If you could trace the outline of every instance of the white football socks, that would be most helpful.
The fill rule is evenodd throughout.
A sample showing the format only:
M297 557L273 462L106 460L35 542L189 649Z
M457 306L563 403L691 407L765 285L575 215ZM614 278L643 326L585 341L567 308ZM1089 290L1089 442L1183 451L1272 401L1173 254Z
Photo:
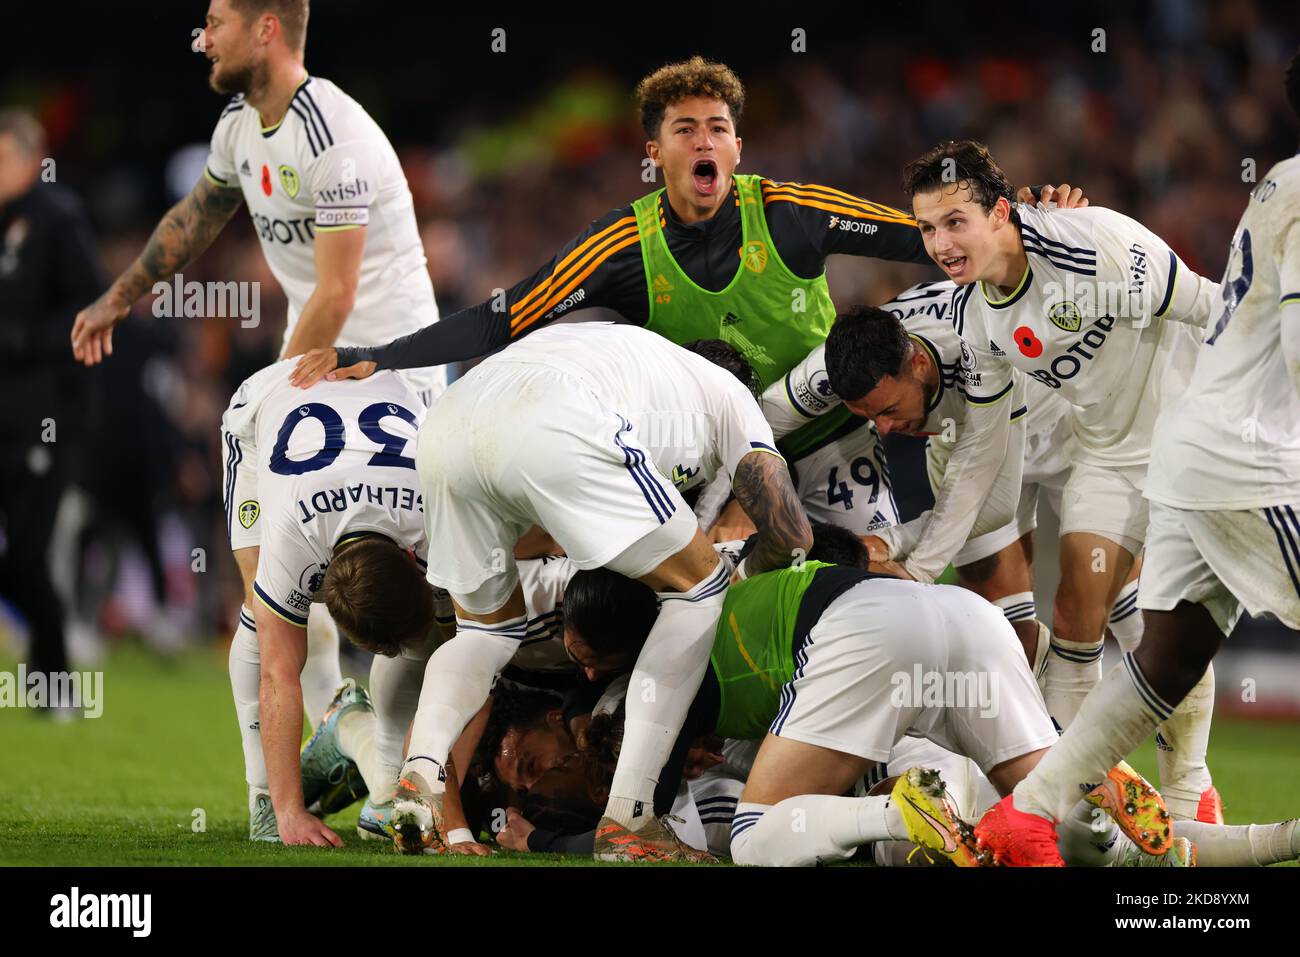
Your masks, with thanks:
M1233 867L1262 866L1300 859L1300 830L1295 819L1280 823L1233 826L1192 821L1178 821L1173 828L1174 836L1189 839L1196 847L1198 867ZM1080 800L1058 826L1058 848L1068 866L1115 866L1134 851L1132 844L1105 812Z
M487 698L496 675L512 658L526 634L527 615L492 625L458 620L456 636L437 649L430 657L425 670L408 756L402 769L419 773L435 794L446 790L443 770L452 746Z
M323 602L315 602L310 606L307 629L307 655L300 677L304 706L310 725L314 728L320 723L334 696L343 683L339 659L339 633Z
M1052 635L1042 690L1047 711L1061 729L1065 729L1072 723L1087 695L1101 681L1103 642L1068 642Z
M1186 821L1196 819L1202 793L1211 787L1212 781L1206 760L1214 707L1215 683L1212 663L1200 680L1179 704L1170 719L1163 723L1157 731L1157 757L1160 792L1173 819Z
M1197 846L1197 866L1224 867L1261 866L1300 859L1300 829L1297 820L1293 819L1278 824L1224 825L1190 821L1179 821L1173 826L1174 835L1188 838Z
M339 751L356 763L370 793L370 800L375 803L382 803L392 799L396 784L396 777L382 759L382 754L377 741L377 721L374 712L363 709L355 709L339 719L337 727L337 740Z
M892 840L907 841L908 833L901 814L890 796L850 798L826 795L799 795L770 806L744 802L738 803L732 826L731 855L735 864L767 866L812 866L823 860L838 860L850 858L858 847L868 842Z
M720 561L712 573L687 592L660 593L661 610L639 655L628 689L623 739L605 815L635 832L654 818L654 794L656 783L701 683L732 571L729 562Z
M1214 677L1212 663L1200 681L1178 705L1170 719L1157 729L1157 757L1160 791L1174 820L1192 820L1197 816L1201 794L1212 786L1212 778L1206 763L1207 752L1214 705ZM1109 627L1123 653L1136 651L1143 634L1143 615L1137 604L1138 584L1136 580L1126 584L1116 599L1109 621Z
M1135 652L1143 634L1143 615L1137 605L1138 579L1125 584L1114 602L1108 622L1109 629L1114 636L1122 652L1129 653Z
M992 603L1001 610L1009 622L1013 622L1031 620L1036 618L1036 605L1033 592L1027 591L1002 597Z
M1014 789L1014 805L1018 809L1061 822L1080 798L1085 785L1100 782L1112 767L1139 746L1159 723L1169 718L1174 709L1154 692L1132 655L1124 655L1123 662L1112 669L1102 682L1084 701L1075 722L1046 753L1041 761Z
M232 640L228 661L228 666L236 713L240 729L247 783L251 789L264 790L269 789L268 776L260 738L260 655L253 615L247 607L241 606L238 625Z
M367 781L372 803L381 804L392 800L403 761L403 746L406 733L417 711L428 656L422 646L417 653L406 651L396 657L374 656L370 673L370 692L376 720L374 736L380 770L376 772L386 783Z

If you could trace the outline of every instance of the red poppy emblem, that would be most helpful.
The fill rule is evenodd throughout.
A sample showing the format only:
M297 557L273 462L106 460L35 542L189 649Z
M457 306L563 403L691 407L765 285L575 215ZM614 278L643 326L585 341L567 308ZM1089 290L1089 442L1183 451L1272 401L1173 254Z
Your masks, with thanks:
M1022 354L1029 358L1037 358L1042 354L1044 346L1042 342L1028 326L1021 326L1016 329L1013 334L1016 343Z

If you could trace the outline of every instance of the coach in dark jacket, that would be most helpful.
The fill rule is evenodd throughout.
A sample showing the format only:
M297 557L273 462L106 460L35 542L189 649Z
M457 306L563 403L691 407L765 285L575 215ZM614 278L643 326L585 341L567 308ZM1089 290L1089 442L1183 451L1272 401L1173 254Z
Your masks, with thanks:
M50 580L48 552L58 506L69 479L78 467L76 459L87 415L87 381L69 357L67 343L71 323L79 305L98 296L103 287L92 230L78 198L54 182L54 168L46 156L43 130L30 113L0 109L0 593L26 617L32 636L28 672L67 671L62 606Z

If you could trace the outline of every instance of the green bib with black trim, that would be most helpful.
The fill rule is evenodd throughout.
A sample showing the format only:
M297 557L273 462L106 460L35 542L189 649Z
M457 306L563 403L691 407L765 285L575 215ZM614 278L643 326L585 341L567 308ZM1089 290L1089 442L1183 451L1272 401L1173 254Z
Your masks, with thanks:
M781 689L794 675L793 644L796 622L805 592L813 584L817 568L832 567L823 562L805 561L798 566L764 573L732 585L727 593L717 627L710 658L720 691L719 715L714 733L724 738L754 739L763 737L779 711Z
M646 327L681 345L699 339L724 339L743 353L764 387L784 375L826 337L836 316L824 273L811 280L795 276L780 258L766 223L759 175L734 175L742 223L742 241L737 272L729 284L719 292L706 291L687 276L669 251L660 212L662 188L633 202L649 297L649 318Z

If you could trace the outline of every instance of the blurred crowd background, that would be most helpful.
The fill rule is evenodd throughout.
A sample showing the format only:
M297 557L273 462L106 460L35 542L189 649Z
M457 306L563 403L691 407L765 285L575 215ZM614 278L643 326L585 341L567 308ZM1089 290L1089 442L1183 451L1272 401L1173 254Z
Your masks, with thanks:
M1299 133L1281 92L1282 71L1300 41L1300 6L1249 0L1036 6L873 3L837 12L778 6L745 12L646 7L643 26L625 31L606 13L447 13L440 7L314 1L307 39L307 69L338 83L375 117L399 152L411 187L439 305L444 316L526 276L591 219L659 185L642 181L643 142L631 96L636 79L661 63L698 53L730 63L747 85L742 169L779 180L824 183L889 205L904 205L899 186L901 165L943 138L983 139L1016 184L1068 181L1084 187L1092 202L1133 215L1168 241L1192 268L1217 279L1252 182L1242 176L1295 153ZM93 373L62 361L50 373L67 379L87 436L76 486L60 516L60 577L72 606L74 660L123 635L141 633L162 649L229 636L239 600L238 579L222 529L218 419L236 385L278 354L286 306L242 211L185 279L260 281L262 322L246 330L237 319L154 319L147 299L117 331L113 358ZM200 175L208 138L225 99L207 89L207 63L189 48L206 4L204 2L128 3L68 13L56 56L35 47L8 51L0 71L0 104L33 108L45 127L60 184L81 196L95 225L105 278L118 274L140 250L157 219ZM938 277L926 268L836 257L828 268L836 303L880 302L913 282ZM1293 634L1251 625L1253 640L1294 648ZM491 52L492 29L504 28L505 53ZM805 30L806 53L792 50L794 29ZM204 549L206 572L194 573L195 548Z

